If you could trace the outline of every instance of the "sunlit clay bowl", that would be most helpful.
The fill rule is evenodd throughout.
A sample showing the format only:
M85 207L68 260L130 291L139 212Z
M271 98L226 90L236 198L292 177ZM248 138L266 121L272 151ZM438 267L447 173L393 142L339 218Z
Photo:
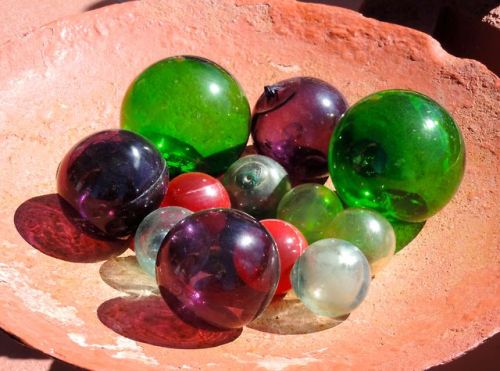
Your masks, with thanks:
M91 369L142 370L157 367L284 369L288 367L420 369L451 360L500 331L500 265L498 216L498 160L499 84L496 76L478 62L454 58L443 51L438 43L422 33L364 18L357 13L334 7L290 1L188 1L169 0L160 2L131 2L103 8L57 21L3 44L0 50L0 188L0 326L32 346L61 359ZM162 58L180 54L199 55L221 64L238 78L253 105L264 85L297 75L318 76L339 88L351 104L374 91L391 88L414 89L432 97L451 112L464 134L467 151L466 174L458 194L445 209L429 220L418 237L397 255L373 281L366 300L346 319L334 323L316 321L296 307L293 298L270 309L276 313L274 324L272 314L240 331L218 332L203 328L188 328L153 296L152 283L138 273L133 258L120 258L103 263L109 254L103 241L89 241L83 235L70 240L61 237L74 231L66 222L54 196L58 162L74 143L94 131L119 127L119 108L127 86L145 67ZM48 256L65 257L61 242L73 249L75 263ZM93 254L85 257L85 250L94 248ZM126 242L115 248L125 250Z

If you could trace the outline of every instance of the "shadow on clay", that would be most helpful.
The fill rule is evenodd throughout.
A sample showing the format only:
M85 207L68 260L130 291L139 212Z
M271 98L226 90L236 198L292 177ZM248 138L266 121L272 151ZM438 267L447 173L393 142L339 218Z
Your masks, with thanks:
M310 3L316 3L335 6L351 9L356 11L360 8L364 1L362 0L298 0L299 2Z
M119 291L132 295L158 295L159 291L158 286L154 277L148 275L139 265L135 256L129 256L125 257L118 257L110 259L102 264L99 271L102 280L111 287Z
M18 337L0 329L0 358L5 357L12 359L24 359L53 360L48 371L77 371L84 370L78 367L51 357L27 345Z
M134 0L100 0L102 1L98 1L88 6L83 10L85 11L89 11L94 10L108 6L116 4L118 4L132 1Z
M414 223L388 219L392 226L394 230L396 237L396 253L400 251L408 245L414 240L424 227L426 223L426 221Z
M103 324L115 332L130 339L162 347L185 349L207 348L222 345L233 341L240 336L243 329L221 330L201 325L195 326L180 319L165 303L161 296L154 295L139 297L140 296L120 297L109 300L100 305L97 311L98 317Z
M316 315L305 307L295 295L291 292L284 297L275 297L271 303L261 315L247 326L248 327L259 331L283 335L312 333L332 328L339 325L348 318L348 315L336 318L325 317Z
M104 282L113 288L129 295L125 297L114 298L102 304L98 309L98 317L104 325L117 333L130 339L162 347L189 349L213 347L233 341L241 334L242 329L224 330L213 327L198 319L190 312L186 312L182 306L176 306L172 309L159 294L159 289L155 279L143 271L137 262L135 255L110 259L102 264L99 272Z
M90 263L106 260L111 257L119 255L125 251L130 244L130 239L124 240L111 240L89 233L80 219L72 217L72 212L62 199L56 194L48 194L29 199L21 204L16 210L14 217L14 224L21 237L33 247L45 254L55 258L71 262Z

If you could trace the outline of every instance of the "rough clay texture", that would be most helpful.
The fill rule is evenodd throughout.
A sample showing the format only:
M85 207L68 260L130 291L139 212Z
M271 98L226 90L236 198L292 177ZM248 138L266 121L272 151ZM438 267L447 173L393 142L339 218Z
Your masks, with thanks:
M2 22L0 22L0 45L5 42L14 37L21 38L39 27L56 19L82 12L98 4L104 2L97 0L57 0L43 1L21 0L2 0L0 4L0 9L2 16Z
M369 19L348 10L321 5L270 0L266 1L197 0L188 2L169 0L133 2L117 5L57 21L4 44L0 50L0 168L3 175L0 185L0 314L0 326L48 354L91 369L137 370L157 366L217 367L281 369L308 366L322 369L349 368L422 369L454 358L500 330L500 261L498 219L498 107L500 84L497 77L478 62L450 57L433 39L419 32ZM391 88L412 88L433 97L452 113L462 130L467 145L467 168L463 184L454 200L443 211L429 221L418 238L394 258L374 280L366 300L345 322L331 329L304 335L278 335L246 328L238 339L215 349L177 350L146 345L118 336L98 322L95 309L105 301L122 294L101 281L98 264L74 264L53 259L34 250L18 235L13 224L13 213L21 203L34 196L55 192L55 170L64 153L80 138L99 129L117 127L120 102L129 82L144 68L158 59L177 54L193 54L207 57L223 65L239 79L253 105L264 85L299 74L320 77L338 87L351 103L376 90Z

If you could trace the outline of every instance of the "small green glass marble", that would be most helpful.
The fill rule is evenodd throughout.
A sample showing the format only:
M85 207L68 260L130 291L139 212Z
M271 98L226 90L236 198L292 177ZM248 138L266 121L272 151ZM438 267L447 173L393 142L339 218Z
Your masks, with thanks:
M388 90L373 94L363 99L350 108L340 120L331 139L329 151L329 166L333 182L340 197L348 206L375 209L387 217L410 222L421 222L432 216L448 203L458 188L464 173L465 159L464 142L459 129L447 111L433 100L416 92L401 90Z
M369 264L366 258L358 248L349 242L332 238L318 241L310 245L295 263L290 274L290 278L294 292L307 308L319 315L331 317L337 317L348 314L362 303L367 294L371 279L371 274Z
M343 208L341 201L333 191L324 186L311 183L307 183L298 186L286 193L278 205L277 217L290 223L298 228L307 240L309 244L324 238L330 237L330 227L334 218Z
M198 171L216 175L223 173L229 165L238 159L245 147L249 136L250 126L250 108L246 97L240 85L229 73L215 63L205 59L189 56L175 56L155 63L139 75L129 88L123 100L121 114L121 124L122 128L139 133L154 143L167 161L171 177L181 173Z
M341 211L334 219L331 226L331 233L332 237L350 242L361 250L370 264L371 270L373 275L379 272L389 261L395 252L396 242L396 237L392 225L382 215L374 211L363 209L353 208Z

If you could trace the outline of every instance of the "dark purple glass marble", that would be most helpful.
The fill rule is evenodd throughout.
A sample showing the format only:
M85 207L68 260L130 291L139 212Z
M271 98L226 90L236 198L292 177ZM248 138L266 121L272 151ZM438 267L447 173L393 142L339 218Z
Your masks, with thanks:
M171 309L189 323L195 318L213 326L226 329L239 328L253 320L267 307L275 292L280 274L279 259L275 242L267 231L257 220L245 213L230 209L210 209L190 215L171 229L160 248L156 264L156 275L161 294Z
M309 77L298 77L285 80L264 88L264 92L258 100L253 113L251 133L257 152L261 154L272 158L281 164L287 171L294 185L309 182L325 183L328 173L327 157L330 138L339 119L346 110L348 106L344 97L336 88L321 80Z
M90 234L116 238L132 234L144 217L159 206L165 194L168 181L168 169L162 156L152 144L141 136L125 130L108 130L93 134L76 144L64 157L59 167L57 175L57 188L60 195L86 223L86 229Z

